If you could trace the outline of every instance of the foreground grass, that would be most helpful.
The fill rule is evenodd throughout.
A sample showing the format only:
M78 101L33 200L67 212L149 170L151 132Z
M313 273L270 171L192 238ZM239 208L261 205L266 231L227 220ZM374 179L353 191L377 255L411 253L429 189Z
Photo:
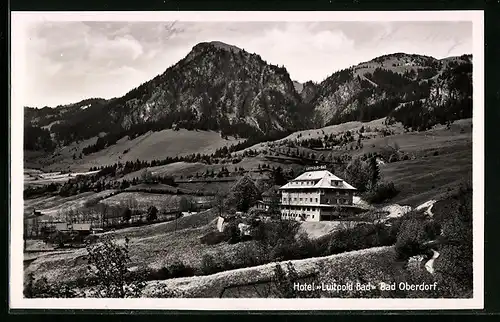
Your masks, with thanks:
M344 253L330 256L290 261L294 266L299 275L318 274L318 282L331 283L335 281L370 281L374 284L391 280L394 275L395 268L393 260L395 254L392 246L379 247ZM266 282L273 278L275 263L270 263L264 265L227 271L211 275L172 279L163 281L150 281L143 291L143 297L163 297L166 292L174 290L180 291L183 296L200 298L207 297L220 297L224 289L250 283ZM323 293L322 297L344 297L349 294ZM367 294L367 297L372 297L377 294ZM358 294L350 294L354 296Z

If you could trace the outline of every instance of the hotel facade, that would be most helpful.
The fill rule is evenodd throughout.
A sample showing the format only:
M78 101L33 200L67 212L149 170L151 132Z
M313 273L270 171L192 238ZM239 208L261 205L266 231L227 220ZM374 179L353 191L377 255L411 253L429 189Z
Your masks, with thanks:
M357 207L353 207L353 197L356 189L342 179L334 175L323 168L312 168L289 182L280 188L281 195L280 210L282 219L310 221L317 221L334 220L351 211L348 211Z

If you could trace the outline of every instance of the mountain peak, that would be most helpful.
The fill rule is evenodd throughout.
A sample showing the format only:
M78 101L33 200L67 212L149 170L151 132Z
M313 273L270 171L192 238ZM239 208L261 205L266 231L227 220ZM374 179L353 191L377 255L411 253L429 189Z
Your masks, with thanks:
M236 46L232 45L219 41L212 41L208 42L202 42L196 45L195 47L202 46L212 46L216 48L221 49L228 51L231 51L237 53L241 51L242 49Z

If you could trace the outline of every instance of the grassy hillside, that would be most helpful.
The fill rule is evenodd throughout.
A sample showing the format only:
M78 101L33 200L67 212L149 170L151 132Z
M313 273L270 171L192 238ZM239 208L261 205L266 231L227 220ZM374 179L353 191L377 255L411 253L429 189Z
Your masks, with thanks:
M463 180L472 180L472 144L470 143L452 145L449 149L434 149L438 152L437 156L433 153L426 157L420 159L396 162L387 164L381 167L381 171L383 179L388 181L392 181L401 192L389 202L407 205L415 206L432 199L437 199L458 186Z
M154 206L160 210L171 211L179 209L179 203L183 195L161 193L139 192L132 192L126 191L102 200L101 202L108 205L128 205L130 208L146 212L150 206ZM194 201L207 199L205 197L193 196Z
M239 142L231 137L223 140L218 132L210 131L190 131L183 129L176 131L169 129L156 132L149 132L134 139L130 140L126 137L121 139L117 143L98 152L87 155L82 155L82 160L79 157L83 148L96 142L97 138L90 139L61 148L49 156L27 158L25 167L30 166L36 168L42 167L46 171L64 170L79 171L86 171L91 167L128 161L162 159L168 156L180 156L194 153L207 154L213 153L216 149ZM72 159L74 154L77 159Z
M176 261L180 261L187 265L196 268L200 266L203 255L212 252L224 253L229 257L236 255L244 243L234 245L223 243L212 246L199 243L199 238L207 233L216 229L215 219L217 215L212 211L207 211L178 219L175 223L175 221L145 226L128 228L106 233L111 235L118 240L122 240L126 237L130 238L130 255L131 259L130 268L143 268L147 267L157 269L167 266ZM50 281L69 282L86 275L86 267L87 263L86 256L87 252L84 248L70 251L47 253L33 260L25 270L25 274L33 272L36 278L44 276Z
M56 196L46 197L42 197L24 200L24 210L25 214L30 213L35 209L42 212L42 213L55 218L60 215L69 210L77 210L80 208L85 207L86 203L103 199L115 193L117 190L105 190L98 193L93 192L89 192L67 197Z

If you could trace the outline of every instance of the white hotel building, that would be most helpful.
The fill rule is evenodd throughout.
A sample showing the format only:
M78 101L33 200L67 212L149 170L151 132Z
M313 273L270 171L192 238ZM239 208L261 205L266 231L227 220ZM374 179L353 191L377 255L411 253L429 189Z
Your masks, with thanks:
M319 170L325 168L314 168L318 170L307 171L289 182L280 188L281 196L281 218L286 219L312 221L316 221L333 220L339 217L339 212L348 212L349 208L353 209L353 195L356 189L343 180L326 170Z

